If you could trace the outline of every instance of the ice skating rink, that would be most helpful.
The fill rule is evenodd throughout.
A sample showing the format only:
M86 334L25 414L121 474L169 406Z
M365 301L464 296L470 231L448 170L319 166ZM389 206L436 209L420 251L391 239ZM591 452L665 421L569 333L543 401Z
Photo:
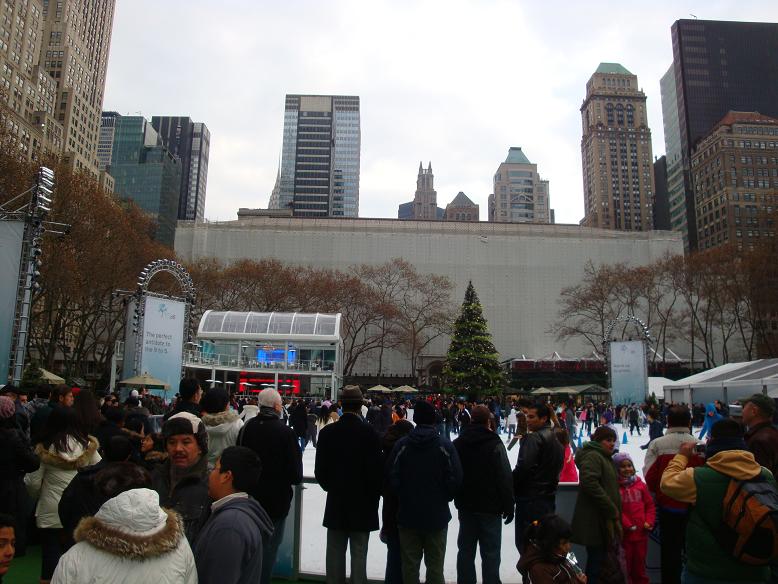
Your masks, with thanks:
M303 492L303 513L301 543L301 570L306 573L325 574L325 566L326 530L321 525L325 506L326 494L316 485L308 484ZM521 584L521 578L515 567L520 555L515 547L514 524L503 525L502 557L500 574L503 584ZM457 512L452 501L451 506L452 519L448 528L448 538L445 563L445 576L447 582L456 583L456 566L458 523ZM378 532L371 532L368 556L368 576L372 579L383 580L386 554L386 546L380 541ZM638 473L642 478L642 469L645 453L640 447L648 441L648 429L641 430L643 436L630 437L627 430L628 444L621 444L625 430L619 423L616 427L619 433L619 450L628 452L633 458ZM304 473L306 477L314 477L315 449L309 445L303 455ZM515 466L519 449L517 445L508 454L511 466ZM480 581L480 559L476 557L477 573ZM503 441L506 435L502 433Z

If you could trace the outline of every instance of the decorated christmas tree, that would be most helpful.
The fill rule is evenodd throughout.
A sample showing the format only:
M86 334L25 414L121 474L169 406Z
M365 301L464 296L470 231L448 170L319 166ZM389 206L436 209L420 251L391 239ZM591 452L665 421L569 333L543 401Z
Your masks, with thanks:
M473 397L493 395L501 392L506 380L498 358L498 354L492 342L487 323L482 313L482 307L471 281L467 289L460 313L454 325L454 330L443 373L448 387L457 393Z

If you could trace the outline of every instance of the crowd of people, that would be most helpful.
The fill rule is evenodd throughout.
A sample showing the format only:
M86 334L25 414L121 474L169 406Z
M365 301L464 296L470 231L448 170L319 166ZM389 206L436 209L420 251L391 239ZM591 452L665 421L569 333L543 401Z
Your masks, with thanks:
M778 430L773 426L774 400L759 394L742 403L742 423L731 418L724 404L711 403L699 421L700 436L690 433L697 407L558 403L493 399L474 402L439 397L419 398L413 401L367 400L357 385L344 387L337 401L286 400L272 387L249 399L218 389L203 390L195 379L182 379L175 401L168 406L141 389L126 397L42 386L31 395L8 384L0 392L0 578L33 539L41 545L41 582L67 584L100 582L269 583L284 534L295 485L302 483L304 449L315 448L315 478L327 495L322 523L326 530L326 580L345 583L348 562L352 584L366 583L370 532L378 531L386 550L385 583L416 584L424 561L427 584L442 584L452 500L458 514L457 583L476 583L476 554L480 552L482 582L500 583L503 525L513 522L519 572L526 584L647 583L646 562L649 535L660 531L662 583L768 582L778 546L778 503L773 473L778 469ZM642 479L630 454L620 451L616 422L632 433L649 430ZM571 523L556 514L559 483L579 483ZM737 503L760 520L748 531L730 516ZM570 552L573 543L586 547L585 567ZM512 469L507 452L518 444L518 459Z

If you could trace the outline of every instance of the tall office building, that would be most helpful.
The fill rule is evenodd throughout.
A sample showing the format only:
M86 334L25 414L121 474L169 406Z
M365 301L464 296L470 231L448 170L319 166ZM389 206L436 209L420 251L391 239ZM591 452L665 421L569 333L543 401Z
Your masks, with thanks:
M108 55L110 44L115 0L94 1L90 0L22 0L0 2L0 91L6 92L10 113L9 125L26 157L33 160L46 153L63 155L73 168L86 170L108 188L112 187L111 177L101 176L98 169L97 148Z
M671 230L670 224L669 201L667 186L667 157L664 155L655 161L653 167L655 187L655 195L653 203L653 228L656 230Z
M159 135L164 146L174 155L180 159L182 176L178 208L178 220L196 220L200 221L204 218L210 139L210 132L204 123L193 122L189 117L171 117L153 116L152 125Z
M672 103L665 106L665 94L671 91L670 80L663 81L663 114L672 118L665 121L665 127L678 127L671 139L680 143L683 179L673 179L670 160L668 156L668 186L673 226L680 223L687 249L698 249L698 234L691 162L692 152L697 142L709 134L715 125L730 111L757 111L764 115L778 118L778 24L695 20L678 20L671 27L673 54L672 73L675 97L674 112ZM681 204L680 189L684 190ZM672 101L672 95L668 95L668 102Z
M97 179L99 175L97 153L108 57L111 39L115 0L96 1L92 0L43 0L43 42L40 59L49 75L57 81L57 119L63 126L63 155L74 169L87 171Z
M703 250L733 242L739 249L751 249L762 239L775 236L776 225L772 217L778 207L778 119L755 112L737 112L731 111L722 118L709 135L701 139L692 151L691 170L695 193L696 228L698 249Z
M171 247L174 243L181 179L181 167L179 159L173 155L163 146L157 133L146 119L140 116L117 116L112 117L114 136L110 164L107 169L115 181L115 193L122 199L134 202L156 222L155 238L162 243Z
M99 132L97 156L98 160L98 167L100 171L106 171L111 163L113 148L116 126L116 122L121 116L118 112L110 111L105 111L101 117L101 123Z
M361 141L359 96L286 95L285 107L280 187L277 196L271 196L269 208L291 208L295 216L310 217L358 217L359 207L360 145Z
M671 65L668 71L662 76L660 83L665 149L665 186L666 192L660 195L666 197L668 211L669 229L683 233L684 247L688 253L688 234L686 220L686 212L683 159L678 112L674 67Z
M541 179L537 169L537 165L530 162L520 147L510 147L506 160L500 164L493 178L494 193L489 196L488 204L489 208L488 221L497 222L550 223L549 181Z
M609 229L644 231L653 229L654 178L651 133L647 123L646 96L639 87L637 76L618 63L601 63L587 83L586 97L580 109L582 117L582 138L581 143L585 212L581 225Z
M0 97L4 98L8 116L7 127L13 133L24 156L29 160L36 160L48 153L60 154L63 142L63 126L57 119L57 81L49 75L40 61L41 49L43 45L43 4L41 0L28 0L28 2L0 2Z

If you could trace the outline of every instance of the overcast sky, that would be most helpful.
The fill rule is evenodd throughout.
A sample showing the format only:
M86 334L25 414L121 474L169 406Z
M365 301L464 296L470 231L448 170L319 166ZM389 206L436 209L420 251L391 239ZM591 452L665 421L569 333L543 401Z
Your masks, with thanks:
M323 0L278 2L261 0L117 0L104 109L132 115L183 115L205 123L212 133L205 217L214 220L235 220L238 207L266 207L276 174L282 139L284 97L286 93L359 95L361 99L361 156L360 217L396 217L398 204L413 198L419 161L432 162L439 207L443 207L461 190L481 206L481 220L485 220L493 174L511 146L520 146L545 179L550 180L551 205L559 223L577 223L583 215L580 108L587 81L600 62L619 62L636 75L646 95L655 157L664 154L659 80L672 62L670 27L675 20L694 14L700 19L778 21L778 0L653 0L649 2L552 0L494 1Z

